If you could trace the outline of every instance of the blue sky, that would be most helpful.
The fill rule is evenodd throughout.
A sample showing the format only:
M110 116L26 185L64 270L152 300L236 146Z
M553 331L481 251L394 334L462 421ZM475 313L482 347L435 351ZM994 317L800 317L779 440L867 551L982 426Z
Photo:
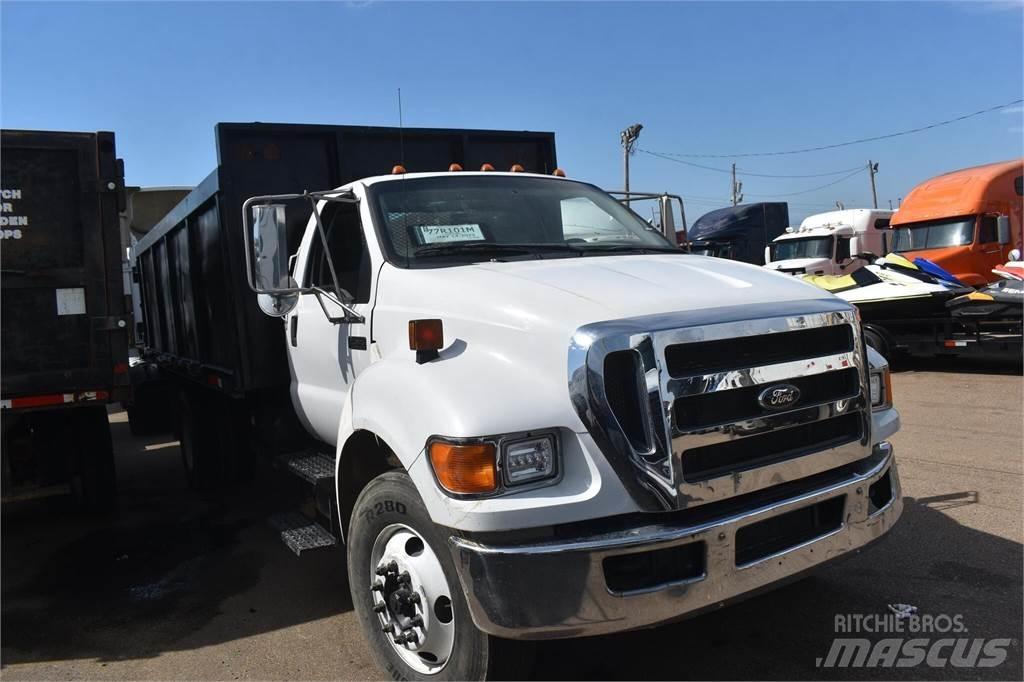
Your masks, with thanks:
M39 3L2 2L0 14L0 124L12 128L115 131L130 185L188 185L198 183L216 164L212 130L218 120L397 125L396 88L402 88L405 125L554 130L561 164L570 175L613 189L622 186L619 131L635 121L645 124L638 147L659 152L729 154L802 148L890 132L946 119L1024 96L1024 6L1020 3L720 3L716 4L512 3ZM1019 106L925 133L811 154L735 159L742 170L785 175L824 173L877 161L880 205L904 195L916 182L944 171L1022 155L1023 111ZM689 220L728 202L730 177L638 153L632 160L632 188L678 192L687 198ZM847 207L870 205L870 188L866 172L830 187L789 197L793 220L843 201ZM742 178L748 202L805 190L839 178L749 178ZM732 159L692 159L704 165L727 169Z

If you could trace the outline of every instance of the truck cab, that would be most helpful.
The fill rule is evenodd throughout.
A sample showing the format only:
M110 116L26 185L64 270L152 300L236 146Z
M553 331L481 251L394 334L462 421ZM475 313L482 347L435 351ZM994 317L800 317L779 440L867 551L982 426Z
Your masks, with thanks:
M874 209L847 209L807 216L797 228L788 228L770 244L765 253L766 268L794 275L812 274L817 275L848 274L868 263L874 258L888 253L889 224L894 211Z
M766 246L785 229L789 222L788 204L784 202L758 202L713 210L701 216L683 236L685 248L691 253L759 265L763 265Z
M593 185L553 175L487 172L407 173L399 166L393 175L362 179L322 192L250 197L242 209L248 283L265 313L280 319L291 376L291 404L308 433L333 451L331 514L346 549L351 598L374 656L395 678L478 678L513 674L518 641L596 635L657 625L776 584L883 536L902 513L900 488L890 438L899 426L884 359L865 347L854 308L829 294L741 263L685 254L645 221ZM288 211L296 203L314 208L297 245L288 243Z
M937 264L969 286L982 286L999 278L991 269L1008 261L1012 250L1021 248L1022 215L1024 211L1024 160L1015 160L958 170L927 180L916 187L906 196L892 222L891 250L899 252L908 258L923 257Z

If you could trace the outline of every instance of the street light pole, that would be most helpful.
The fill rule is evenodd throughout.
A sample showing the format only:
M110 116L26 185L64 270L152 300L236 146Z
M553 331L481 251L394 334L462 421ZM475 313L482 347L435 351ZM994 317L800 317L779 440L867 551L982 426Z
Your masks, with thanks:
M876 190L875 175L878 171L879 164L870 160L868 162L868 168L870 176L873 201L873 208L878 209L877 193Z
M620 140L623 147L624 177L624 190L628 194L630 190L629 173L629 158L634 153L636 143L643 126L638 123L627 128L620 133Z

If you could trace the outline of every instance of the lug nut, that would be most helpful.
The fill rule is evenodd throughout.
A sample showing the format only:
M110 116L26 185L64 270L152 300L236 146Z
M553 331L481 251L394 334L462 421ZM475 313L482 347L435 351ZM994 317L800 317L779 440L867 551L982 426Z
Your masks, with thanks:
M411 631L404 634L405 643L414 644L418 643L418 635L414 632Z
M418 592L413 592L408 596L407 601L408 603L413 605L420 604L421 600L420 596Z
M374 583L371 587L371 591L376 592L382 592L384 588L384 584L378 581Z
M381 602L374 605L373 611L377 613L382 613L387 610L387 605L385 602Z
M423 621L422 616L418 615L418 614L409 619L409 627L420 627L423 625Z
M408 584L411 580L410 574L406 571L405 571L397 575L397 582L404 584Z

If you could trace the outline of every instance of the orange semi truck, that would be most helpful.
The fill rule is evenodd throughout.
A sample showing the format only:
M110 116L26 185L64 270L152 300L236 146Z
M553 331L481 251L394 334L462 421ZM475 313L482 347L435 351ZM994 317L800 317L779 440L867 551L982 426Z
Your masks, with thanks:
M999 278L991 272L993 267L1008 261L1011 249L1022 249L1022 231L1024 158L954 171L928 180L915 187L906 197L890 222L894 232L891 249L911 259L920 256L936 263L970 286L980 286Z

